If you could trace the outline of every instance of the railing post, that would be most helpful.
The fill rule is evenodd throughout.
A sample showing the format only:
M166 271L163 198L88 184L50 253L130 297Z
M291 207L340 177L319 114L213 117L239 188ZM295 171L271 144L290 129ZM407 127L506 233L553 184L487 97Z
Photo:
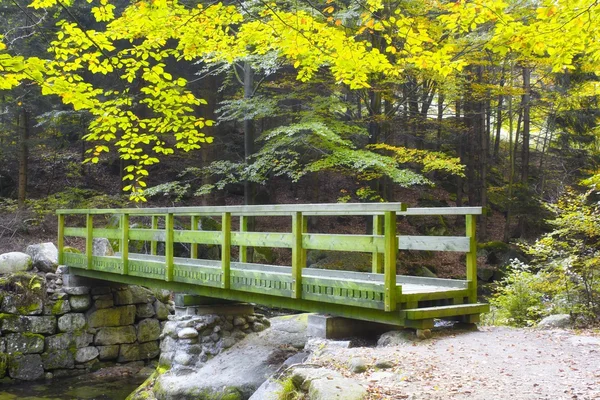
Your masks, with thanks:
M222 280L221 287L224 289L230 289L230 275L231 253L231 213L226 212L222 214L222 245L221 253L222 271Z
M198 257L198 244L196 243L191 243L190 252L190 258L193 259L197 259ZM194 231L198 229L198 224L200 220L200 216L192 216L191 219L191 228L190 230Z
M466 273L469 286L469 303L477 303L477 254L476 231L476 215L466 215L466 235L470 240L470 249L466 256L466 267L467 269Z
M156 215L154 215L150 218L152 218L151 227L152 230L158 230L158 218L160 218ZM157 255L157 241L152 239L151 244L151 255Z
M302 298L302 270L306 261L306 250L303 249L302 244L304 229L305 226L303 217L301 212L296 212L292 214L292 298L298 299Z
M172 282L174 277L174 216L171 212L165 215L165 257L166 273L165 280L168 282Z
M123 214L121 218L121 236L120 245L122 264L122 275L128 275L129 269L129 214Z
M246 246L239 246L239 261L243 263L249 262L248 261L248 247ZM240 227L239 231L242 233L243 232L248 232L248 225L249 217L247 216L241 215L240 218Z
M398 239L396 235L396 212L392 211L387 211L385 214L385 234L384 238L385 244L384 267L384 298L385 312L396 311L397 302L396 287L396 259L398 248Z
M64 265L64 233L65 215L63 214L59 214L58 217L58 238L57 242L58 248L58 264L60 265Z
M92 214L86 214L86 247L87 269L92 271L93 251L93 218Z
M384 260L383 253L377 252L379 251L374 251L372 255L372 273L376 273L380 274L383 273L383 264ZM380 235L384 235L384 217L381 215L374 215L373 218L373 236Z

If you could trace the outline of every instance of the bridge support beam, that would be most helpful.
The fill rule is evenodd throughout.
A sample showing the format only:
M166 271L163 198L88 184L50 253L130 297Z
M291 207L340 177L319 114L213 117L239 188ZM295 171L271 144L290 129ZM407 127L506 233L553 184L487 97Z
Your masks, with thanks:
M217 298L186 294L182 293L175 293L175 303L176 315L202 315L215 314L224 316L231 315L245 315L254 313L254 306L251 304L225 300Z
M310 314L308 317L308 323L307 332L308 336L326 339L340 339L359 336L375 336L393 330L397 330L398 326L352 319L328 315L318 314Z

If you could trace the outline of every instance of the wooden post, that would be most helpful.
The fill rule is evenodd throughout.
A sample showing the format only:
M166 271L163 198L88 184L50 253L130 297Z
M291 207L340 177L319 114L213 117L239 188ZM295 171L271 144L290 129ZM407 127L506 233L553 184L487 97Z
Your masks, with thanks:
M120 246L122 262L122 275L128 275L129 269L129 214L123 214L121 220L121 235Z
M248 247L246 246L241 246L240 244L239 249L239 261L243 263L249 262L248 261ZM239 231L242 232L248 232L248 221L249 217L247 216L242 216L244 215L240 216L240 227Z
M165 259L166 273L165 280L168 282L172 282L174 277L174 216L171 212L165 215Z
M221 287L224 289L230 289L230 275L231 253L231 213L226 212L222 214L222 233L223 237L222 242L221 256L222 270L222 278Z
M58 238L57 242L58 248L58 264L60 265L64 265L64 233L65 215L63 214L59 214L58 217Z
M396 281L396 259L398 248L398 239L396 235L396 212L392 211L387 211L385 214L385 236L384 240L385 244L384 265L384 285L385 295L384 300L386 313L387 312L395 311L397 306Z
M153 215L152 217L151 228L153 230L157 230L158 228L158 218L160 218L156 215ZM151 243L151 255L157 255L157 242L156 240L152 240Z
M86 214L86 246L87 268L88 270L92 270L93 252L93 216L90 214Z
M304 225L303 217L301 212L296 212L292 214L292 298L298 299L302 299L302 274L303 262L306 262L306 250L303 251L302 244Z
M377 252L379 251L374 251L372 255L372 273L376 273L380 274L383 273L383 264L384 260L383 253ZM380 215L374 215L373 218L373 235L384 235L384 217Z
M307 250L302 248L301 249L301 257L302 255L301 265L302 269L307 267ZM302 218L302 234L308 233L308 217L304 216Z
M190 258L195 259L199 258L198 257L198 244L196 243L191 243L190 254ZM192 216L191 219L191 231L194 231L198 229L198 224L200 220L200 216Z
M469 286L469 303L477 303L477 254L476 231L476 215L466 215L466 235L470 240L470 250L466 255L467 270L466 273Z

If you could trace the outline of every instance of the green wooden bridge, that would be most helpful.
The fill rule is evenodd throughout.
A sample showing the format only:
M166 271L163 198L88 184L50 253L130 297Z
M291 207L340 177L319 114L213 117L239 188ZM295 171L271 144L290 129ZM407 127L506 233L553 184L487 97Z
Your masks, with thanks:
M262 304L268 306L322 313L419 329L430 329L437 318L477 322L480 314L489 310L489 306L477 302L476 216L482 213L481 207L447 208L408 208L402 203L372 203L368 204L325 204L157 208L103 210L99 209L58 210L58 234L59 264L68 266L71 274L109 281L153 287L213 298ZM397 275L396 261L399 250L461 252L466 254L466 280L455 280ZM405 216L453 216L465 217L465 236L402 236L397 230L398 218ZM306 268L308 250L372 253L372 271L368 273ZM373 219L373 234L350 234L312 233L308 231L308 218L341 217L362 216ZM253 247L291 248L291 266L268 265L248 262L248 250ZM288 220L286 232L257 232L248 230L250 217L259 218L279 217ZM93 238L106 238L120 243L120 252L113 256L94 256L93 251ZM220 260L198 259L198 245L219 245L221 254ZM85 253L64 252L66 237L85 242ZM221 230L199 230L201 219L207 217L220 218ZM130 252L131 240L147 243L148 254ZM189 246L190 258L174 257L177 243ZM232 260L232 253L239 254L239 261Z

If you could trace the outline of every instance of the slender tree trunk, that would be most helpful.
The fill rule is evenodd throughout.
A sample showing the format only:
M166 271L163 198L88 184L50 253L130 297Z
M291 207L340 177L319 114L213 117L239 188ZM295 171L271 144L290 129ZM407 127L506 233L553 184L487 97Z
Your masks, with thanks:
M254 121L245 118L244 123L244 157L246 165L248 165L250 161L250 157L254 154ZM254 87L254 72L250 64L247 61L244 65L244 98L249 99L253 97ZM255 201L255 188L252 182L246 180L244 183L244 205L253 205Z
M28 166L29 144L30 129L29 120L29 114L24 107L21 114L18 118L22 118L22 127L19 123L17 124L19 131L19 168L18 191L18 204L19 208L24 208L27 195Z
M521 182L524 189L528 189L528 184L530 168L529 169L530 155L530 85L531 69L527 67L523 67L523 83L524 93L522 101L523 105L523 131L522 138L523 138L521 163ZM526 234L527 228L526 215L522 213L519 217L519 228L520 236L522 237Z

